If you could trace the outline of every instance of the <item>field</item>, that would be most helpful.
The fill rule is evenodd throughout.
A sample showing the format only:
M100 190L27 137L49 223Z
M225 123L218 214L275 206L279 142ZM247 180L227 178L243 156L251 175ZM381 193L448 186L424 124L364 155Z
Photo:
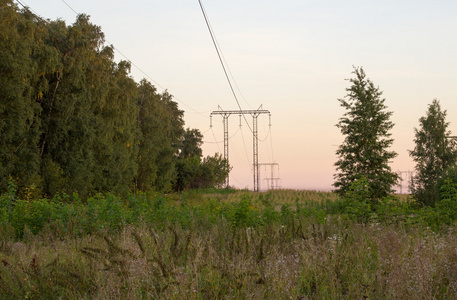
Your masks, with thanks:
M12 193L2 196L0 209L0 294L2 299L319 299L453 299L457 293L457 243L453 214L443 214L438 208L426 209L418 207L407 197L385 199L375 210L366 210L364 206L325 192L281 190L259 193L230 190L208 190L174 194L131 195L128 199L121 199L112 195L99 195L84 201L75 196L63 195L54 199L19 199Z

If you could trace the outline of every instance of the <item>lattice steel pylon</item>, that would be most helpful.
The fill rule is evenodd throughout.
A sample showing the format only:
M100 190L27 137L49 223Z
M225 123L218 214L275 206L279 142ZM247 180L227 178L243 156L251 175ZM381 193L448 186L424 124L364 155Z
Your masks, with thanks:
M263 110L261 105L258 110L222 110L219 106L219 110L211 112L210 116L215 115L223 115L224 137L224 159L229 160L228 151L229 153L228 140L228 117L233 114L243 115L246 114L250 114L253 118L253 126L252 130L253 136L253 157L254 179L254 191L259 191L259 174L258 151L258 138L257 119L260 114L270 114L269 110ZM227 176L226 181L226 187L229 188L229 176Z
M279 174L279 164L274 162L275 163L260 163L257 165L262 166L270 166L270 177L266 177L265 179L267 182L267 189L276 189L279 187L278 182L280 179L277 175L275 178L274 173L274 168L276 165L278 174ZM275 182L276 180L276 184L275 186ZM270 184L271 182L271 186Z
M221 109L217 111L213 111L210 115L211 119L212 120L212 114L217 114L222 115L223 119L224 139L224 158L228 163L229 159L229 147L228 142L229 138L228 133L228 120L229 116L234 112L230 111L224 111L219 107L217 108ZM225 181L225 184L226 188L229 188L229 177L227 174L227 177ZM212 127L212 121L211 121L210 127Z

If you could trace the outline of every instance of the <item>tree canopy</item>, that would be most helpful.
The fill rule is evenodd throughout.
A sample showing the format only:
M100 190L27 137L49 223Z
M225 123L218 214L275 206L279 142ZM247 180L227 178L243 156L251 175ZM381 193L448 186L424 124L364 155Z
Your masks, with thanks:
M394 125L390 120L392 112L386 111L385 101L379 88L374 86L373 82L367 78L363 68L354 68L354 78L349 79L351 86L346 89L347 93L345 97L337 100L346 111L336 126L340 129L345 138L336 152L338 159L335 165L337 172L334 176L335 180L334 184L337 193L344 195L348 192L353 182L363 178L368 183L368 197L372 200L379 199L391 192L391 187L396 183L398 175L392 171L388 163L397 155L394 151L387 150L393 143L390 132Z
M170 191L175 187L178 179L178 162L186 156L198 156L197 166L203 165L201 145L201 135L197 129L184 129L184 113L168 92L158 93L155 87L145 79L137 83L130 75L130 63L126 61L114 62L114 47L105 45L104 35L100 27L91 23L88 15L79 15L73 24L67 25L61 20L43 20L27 10L19 10L12 0L5 0L1 2L0 13L0 192L5 191L10 180L15 180L20 190L51 196L57 193L77 193L84 197L99 192L110 192L124 195L130 192L155 190L160 191ZM225 166L221 157L216 156L219 166Z
M418 201L426 205L433 205L439 198L439 190L437 190L437 182L449 167L454 166L457 160L457 151L455 141L451 138L451 132L448 130L449 122L446 122L446 110L442 110L438 100L435 98L429 106L425 116L419 118L419 128L414 128L415 136L415 145L414 149L408 152L416 164L411 187L414 195Z

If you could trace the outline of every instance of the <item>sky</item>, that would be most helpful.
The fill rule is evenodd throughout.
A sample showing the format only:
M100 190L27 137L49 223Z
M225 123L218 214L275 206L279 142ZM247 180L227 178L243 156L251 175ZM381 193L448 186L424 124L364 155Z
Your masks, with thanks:
M387 110L394 112L391 119L395 125L391 132L394 142L391 148L399 154L391 163L392 171L413 171L414 164L407 151L414 149L414 129L419 127L419 118L424 116L433 99L438 99L447 116L450 131L457 135L457 0L345 0L251 0L201 0L227 66L238 101L242 109L256 109L260 107L271 112L271 124L268 113L258 116L259 163L277 163L272 172L278 187L290 189L331 190L337 157L335 151L344 138L335 125L345 112L337 100L345 96L354 67L363 67L367 76L383 93ZM205 156L224 152L222 116L215 115L210 123L210 114L220 106L223 110L239 110L238 106L223 71L200 8L198 0L78 0L20 0L35 13L46 19L63 19L69 25L75 21L76 12L91 15L91 22L101 27L107 41L117 49L116 60L127 59L134 64L131 75L138 82L145 77L161 91L167 89L185 112L186 127L199 129L204 135L203 151ZM240 120L239 115L231 115L228 120L229 146L229 160L232 168L229 184L239 188L253 189L253 119L249 114ZM272 171L270 166L260 166L260 190L268 188Z

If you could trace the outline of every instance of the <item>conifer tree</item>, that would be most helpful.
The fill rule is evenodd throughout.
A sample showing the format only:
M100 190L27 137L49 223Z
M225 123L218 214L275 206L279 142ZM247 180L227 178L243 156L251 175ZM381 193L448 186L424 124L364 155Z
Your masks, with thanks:
M446 110L443 111L438 100L434 99L429 106L425 116L419 119L419 129L415 128L415 148L409 151L410 155L416 163L415 170L411 187L415 198L420 202L426 205L433 205L439 198L439 191L437 188L437 181L449 167L455 165L457 158L457 151L456 146L453 140L449 138L452 132L448 131L449 122L446 122Z
M346 89L347 95L342 99L338 99L341 106L347 110L339 120L337 126L345 137L343 142L336 152L338 159L335 164L337 172L334 176L335 180L334 185L338 194L345 195L349 190L352 183L362 178L366 179L369 199L374 202L390 193L392 185L396 183L398 175L392 171L388 164L397 154L393 151L388 150L393 141L389 132L394 125L390 120L392 112L386 111L385 99L381 98L382 93L366 75L362 68L354 68L354 78L349 79L351 86Z

